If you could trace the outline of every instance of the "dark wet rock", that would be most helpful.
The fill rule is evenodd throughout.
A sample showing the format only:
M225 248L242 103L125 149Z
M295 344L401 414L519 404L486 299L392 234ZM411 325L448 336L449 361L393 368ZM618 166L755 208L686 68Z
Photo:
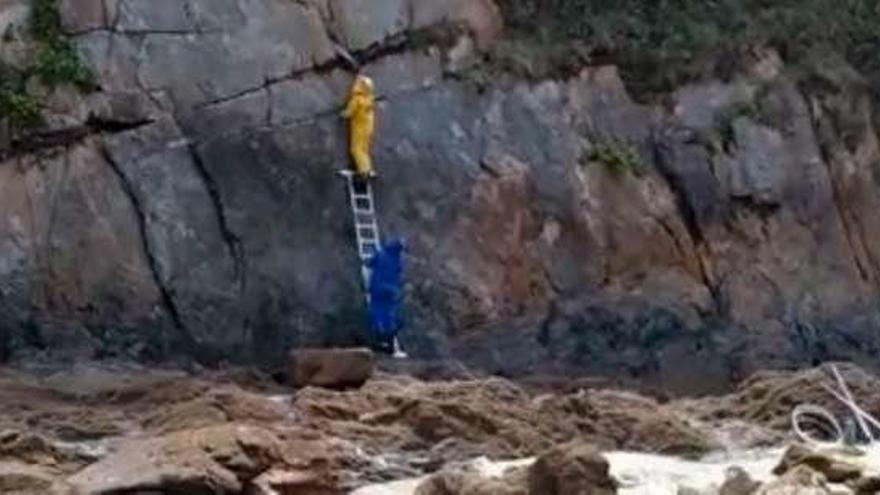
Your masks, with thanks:
M245 484L280 460L280 448L276 437L264 429L234 425L188 431L151 439L131 440L121 445L116 451L68 479L75 493L102 494L143 491L163 491L189 493L240 493Z
M828 481L835 483L841 483L857 479L861 476L862 468L854 463L847 462L843 452L836 453L833 451L825 452L802 445L793 445L787 449L779 463L773 470L774 474L781 476L798 466L805 466L825 476Z
M726 470L724 482L720 488L719 495L753 495L760 487L761 483L753 480L742 468L737 467L733 467Z
M457 494L480 495L527 495L531 493L528 488L527 479L528 470L524 468L511 468L498 477L486 477L473 467L451 468L440 472L429 477L416 488L415 495L453 495Z
M594 447L583 443L572 443L557 447L540 455L529 470L529 493L534 494L561 495L613 495L617 493L617 483L609 473L609 463Z
M794 468L778 479L762 485L755 493L757 495L830 495L833 493L827 484L827 481L822 474L812 470L806 466L801 465Z
M0 462L0 493L15 495L37 495L49 493L56 481L55 475L43 468L15 461L13 462Z

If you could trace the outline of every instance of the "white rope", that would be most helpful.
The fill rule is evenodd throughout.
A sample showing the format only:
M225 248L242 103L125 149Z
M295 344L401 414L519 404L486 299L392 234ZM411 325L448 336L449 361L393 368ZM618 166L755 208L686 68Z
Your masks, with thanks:
M803 442L820 446L840 446L846 442L844 430L834 415L824 408L813 404L801 404L794 408L791 415L792 426L795 433ZM856 403L849 389L836 366L831 365L831 370L840 390L836 390L827 384L821 384L821 386L851 411L859 428L870 445L877 442L871 427L880 430L880 422ZM814 439L802 426L811 424L835 436L833 441ZM824 421L824 426L820 423Z
M819 406L811 404L801 404L794 408L791 415L792 426L795 433L802 442L819 446L841 446L844 442L844 433L843 429L833 414ZM833 440L819 439L814 438L802 427L808 424L812 424L818 427L833 437ZM825 422L824 426L821 421Z

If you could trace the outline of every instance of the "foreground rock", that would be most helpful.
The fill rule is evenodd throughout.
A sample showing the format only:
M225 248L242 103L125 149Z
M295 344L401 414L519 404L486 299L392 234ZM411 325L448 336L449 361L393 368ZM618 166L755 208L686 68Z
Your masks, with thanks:
M428 465L438 467L448 462L463 461L484 455L496 459L522 458L535 456L555 446L575 438L590 442L603 449L647 450L664 453L695 456L713 450L715 446L708 434L690 426L681 418L654 401L630 393L593 390L570 395L534 397L513 383L499 379L427 383L401 377L379 376L359 389L342 393L315 388L304 389L296 395L294 405L310 426L327 434L355 440L369 449L382 448L425 452L428 456Z
M473 467L448 469L429 477L416 488L414 495L529 495L527 479L528 470L524 468L510 468L498 476L488 476Z
M832 495L832 492L828 486L826 478L821 474L805 466L798 466L787 473L779 479L769 483L759 488L754 495Z
M794 445L787 450L779 464L774 470L774 474L783 475L799 466L805 466L825 476L828 481L835 483L842 483L860 478L864 467L853 462L859 457L853 455L853 452L848 452L841 448L821 450L815 449L802 445Z
M736 420L767 427L778 431L787 432L791 429L790 418L792 409L796 404L807 403L823 406L839 417L850 413L822 385L833 383L829 377L829 364L797 372L779 371L764 371L756 373L739 384L734 393L691 401L681 401L676 407L683 413L711 422ZM844 363L836 365L856 400L869 413L880 414L880 379L855 365Z
M56 482L56 476L47 470L36 466L19 462L0 462L0 493L7 494L30 495L40 495L49 493Z
M296 349L291 351L288 358L288 376L292 385L296 387L314 386L328 388L340 389L361 387L372 375L374 366L374 355L369 349Z
M617 493L617 482L609 475L609 463L593 446L581 443L573 443L555 448L541 455L531 467L529 471L528 482L529 493L535 495L613 495Z
M609 463L595 448L587 444L575 442L553 448L539 456L532 465L509 468L497 476L482 472L475 466L447 469L426 479L416 490L415 495L611 495L617 494L617 482L609 475Z
M282 459L277 437L261 428L232 425L177 433L153 439L135 440L123 444L117 451L68 479L75 493L95 495L144 491L155 491L173 493L240 493L249 482Z

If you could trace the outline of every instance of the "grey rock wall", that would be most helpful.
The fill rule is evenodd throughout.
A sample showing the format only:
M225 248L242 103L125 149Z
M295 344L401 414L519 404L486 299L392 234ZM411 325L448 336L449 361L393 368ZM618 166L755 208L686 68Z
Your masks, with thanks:
M492 2L217 0L67 0L61 3L65 27L98 76L100 92L63 98L47 133L66 137L36 150L12 149L0 166L0 311L6 354L43 348L77 357L119 355L148 360L183 354L212 365L224 360L246 360L272 367L294 345L358 343L365 339L360 289L343 184L334 172L347 165L345 128L338 115L352 77L336 50L339 45L363 59L381 94L375 157L381 176L377 189L383 229L409 241L405 344L416 357L455 359L507 374L555 372L647 377L670 389L719 387L751 369L837 358L869 359L876 350L874 308L880 275L879 154L867 89L846 67L815 72L822 84L798 85L764 59L755 74L680 88L668 109L634 104L613 67L593 67L568 80L528 82L505 78L483 88L455 73L462 56L414 32L440 28L476 42L454 45L485 50L500 32L500 17ZM598 145L621 147L623 142L639 151L640 172L617 175L591 153ZM686 379L699 362L708 363L704 380ZM742 102L763 109L760 115L730 111Z

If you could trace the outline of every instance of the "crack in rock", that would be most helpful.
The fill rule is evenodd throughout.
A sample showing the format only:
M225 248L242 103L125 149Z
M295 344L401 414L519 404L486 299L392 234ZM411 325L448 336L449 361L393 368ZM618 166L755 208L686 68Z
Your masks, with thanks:
M173 291L164 282L160 274L159 262L152 248L149 238L147 217L140 200L128 178L121 167L113 158L105 146L101 146L101 154L119 180L123 191L128 198L138 220L138 226L143 252L153 280L159 292L162 305L170 317L179 335L183 339L184 353L190 355L196 355L197 343L195 339L184 322L179 309L174 299ZM168 342L162 344L167 347Z

